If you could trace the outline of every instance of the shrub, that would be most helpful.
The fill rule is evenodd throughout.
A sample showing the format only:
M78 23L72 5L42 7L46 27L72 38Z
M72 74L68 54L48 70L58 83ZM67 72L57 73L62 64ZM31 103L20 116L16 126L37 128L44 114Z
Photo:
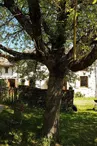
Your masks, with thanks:
M2 102L7 96L7 89L6 85L7 85L4 79L0 79L0 102Z
M75 95L75 97L84 97L84 95L80 92L76 92Z
M4 79L0 79L0 87L6 87L6 83Z

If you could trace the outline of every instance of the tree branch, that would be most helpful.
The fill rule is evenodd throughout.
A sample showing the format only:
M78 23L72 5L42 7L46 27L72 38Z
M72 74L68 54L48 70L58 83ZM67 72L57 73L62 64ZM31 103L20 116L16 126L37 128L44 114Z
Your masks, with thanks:
M44 56L45 56L45 47L42 39L41 24L41 15L39 3L39 0L27 0L28 2L29 9L30 17L32 23L32 27L34 39L36 44L36 49L38 53Z
M57 33L56 38L53 39L57 40L55 42L55 46L53 47L58 48L59 48L63 47L63 43L64 44L66 39L65 38L65 29L67 20L66 5L66 1L64 0L65 1L60 1L58 2L59 6L57 10L57 24L56 22L57 29Z
M44 30L46 34L51 36L51 33L50 28L46 21L45 22L44 18L42 18L42 23Z
M28 2L29 9L30 17L32 24L33 34L35 39L39 38L40 36L41 38L41 15L39 3L39 0L27 0Z
M11 12L21 25L24 29L25 31L26 29L26 31L31 37L32 38L33 38L32 29L32 25L28 17L25 16L22 12L17 6L14 1L15 0L9 0L11 1L7 0L4 0L4 6Z
M91 66L93 62L97 59L97 43L92 50L90 50L92 51L80 59L75 61L71 61L68 66L69 69L75 72L78 71L82 70L88 67L89 66Z
M28 2L29 11L30 15L30 19L32 23L32 27L33 35L36 45L36 50L38 54L39 54L44 58L46 55L46 49L42 39L41 23L41 13L40 9L39 0L27 0Z
M11 61L16 61L25 60L23 59L28 60L36 60L37 61L45 64L45 59L44 61L41 55L40 57L40 55L35 53L34 51L30 53L20 52L18 52L9 48L6 47L1 44L0 45L0 49L5 52L11 54L8 56L7 54L7 56L4 54L3 54L5 58L9 59L7 58L10 57L8 58L13 60ZM10 56L11 55L13 56Z
M25 16L15 3L15 1L13 0L4 0L4 5L15 17L21 25L25 31L29 34L32 39L34 38L36 45L37 52L43 56L45 56L45 47L42 40L41 29L41 16L39 2L38 0L28 0L28 4L29 8L30 18Z
M0 49L5 52L9 53L10 55L17 56L21 53L19 52L18 52L6 47L1 44L0 45Z
M0 53L0 57L2 57L7 59L12 62L13 60L14 62L14 57L11 56L6 54Z
M89 29L86 33L85 31L85 34L80 37L76 42L76 44L80 43L82 41L83 42L84 40L84 43L88 43L88 46L90 46L94 44L95 46L95 40L97 37L97 36L94 31L93 29ZM69 51L66 56L68 60L71 60L73 57L73 46ZM90 41L86 41L85 38L89 38L88 37L92 32L93 34L91 38L91 39L88 40Z

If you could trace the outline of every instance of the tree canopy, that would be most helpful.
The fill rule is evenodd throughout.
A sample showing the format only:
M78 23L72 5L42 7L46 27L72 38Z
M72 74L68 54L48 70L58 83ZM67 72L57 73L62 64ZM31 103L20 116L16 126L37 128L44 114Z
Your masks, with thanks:
M95 60L97 55L96 54L96 32L97 28L96 21L97 16L96 11L96 1L91 1L91 2L87 0L86 2L80 1L78 1L77 8L77 60L75 61L74 62L71 56L73 47L72 48L73 42L73 26L74 4L75 1L54 0L52 1L44 1L16 0L11 0L9 1L5 0L1 0L0 3L0 15L1 19L0 26L0 32L1 36L0 40L1 44L0 45L0 49L7 53L11 54L11 56L1 53L1 56L6 57L9 59L14 61L18 61L24 59L33 59L43 63L44 64L48 67L50 62L51 62L52 66L54 62L52 61L53 55L56 59L54 60L59 63L59 57L60 55L62 57L60 61L64 62L64 61L68 60L67 62L68 66L67 66L69 70L75 71L83 69L88 66L92 64ZM27 53L21 52L22 49L26 49L27 48L35 48L35 51L31 53ZM14 51L16 50L10 49L8 49L13 47L16 48L21 53ZM83 62L87 62L88 63L83 63Z

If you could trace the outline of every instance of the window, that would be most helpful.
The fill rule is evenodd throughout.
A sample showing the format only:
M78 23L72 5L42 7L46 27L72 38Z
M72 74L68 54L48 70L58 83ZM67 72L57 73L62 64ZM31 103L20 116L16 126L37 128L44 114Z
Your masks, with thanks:
M83 87L88 87L88 77L86 76L80 76L80 86L82 87L85 86Z
M5 73L8 73L8 67L5 67Z
M15 87L15 79L8 79L9 85L9 87Z

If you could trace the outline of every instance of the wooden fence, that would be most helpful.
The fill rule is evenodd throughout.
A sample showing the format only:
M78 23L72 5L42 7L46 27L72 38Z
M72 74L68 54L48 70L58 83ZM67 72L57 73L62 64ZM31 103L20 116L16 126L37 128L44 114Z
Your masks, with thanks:
M4 101L9 100L11 102L13 102L17 100L17 99L22 100L32 106L38 106L45 107L45 100L47 93L47 89L32 88L32 87L25 86L21 86L18 88L0 88L0 99ZM62 107L66 109L68 109L68 107L72 107L73 105L74 91L70 88L71 89L64 91L63 89L62 94Z

